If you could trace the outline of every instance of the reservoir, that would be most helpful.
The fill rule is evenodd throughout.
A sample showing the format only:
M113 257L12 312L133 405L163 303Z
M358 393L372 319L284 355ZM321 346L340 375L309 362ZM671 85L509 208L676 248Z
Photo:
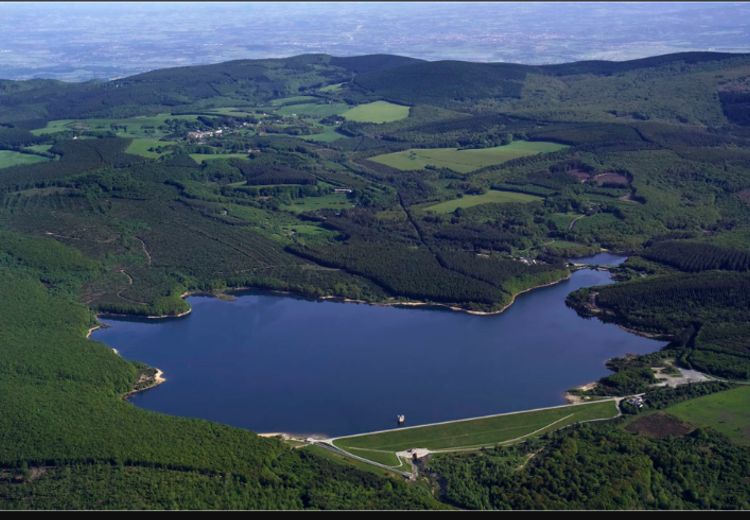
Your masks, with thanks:
M160 321L100 320L109 327L95 331L92 338L115 348L125 357L163 369L167 381L157 388L135 395L131 400L137 406L174 415L202 418L262 432L341 435L395 427L397 414L405 414L407 426L561 404L566 390L610 374L604 363L612 357L656 351L665 343L643 338L594 319L583 319L565 305L565 296L578 288L611 283L609 272L584 269L574 272L571 279L521 295L505 313L493 316L476 316L446 310L386 307L328 301L316 301L265 293L246 293L231 301L199 296L187 298L193 312L184 318ZM603 253L577 262L617 264L625 259Z

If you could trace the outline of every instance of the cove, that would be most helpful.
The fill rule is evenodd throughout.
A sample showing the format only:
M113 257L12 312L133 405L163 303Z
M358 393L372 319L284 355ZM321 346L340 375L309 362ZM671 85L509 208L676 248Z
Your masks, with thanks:
M566 281L521 295L505 313L493 316L475 316L441 309L399 308L327 301L313 301L287 296L258 293L244 294L231 301L199 296L187 298L194 311L184 318L161 321L101 319L107 327L94 332L93 338L117 349L122 356L163 369L167 382L154 389L136 395L130 400L139 407L175 415L202 418L262 432L342 435L394 427L396 414L406 414L407 425L412 425L562 404L565 390L597 379L609 373L605 360L628 353L641 354L659 350L665 343L633 335L616 326L580 317L564 304L567 294L579 288L612 283L608 272L585 269L577 271ZM576 261L581 263L616 264L625 258L604 254Z

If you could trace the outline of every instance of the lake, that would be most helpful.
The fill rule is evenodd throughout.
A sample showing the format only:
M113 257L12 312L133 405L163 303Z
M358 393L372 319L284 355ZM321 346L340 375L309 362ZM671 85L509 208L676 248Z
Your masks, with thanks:
M163 369L167 382L131 398L139 407L175 415L197 417L263 432L341 435L394 427L396 414L404 414L411 425L561 404L565 390L595 380L609 373L605 360L628 353L641 354L659 350L665 343L643 338L594 319L583 319L564 305L566 295L578 288L611 283L608 272L580 269L567 281L521 295L505 313L493 316L476 316L445 310L386 307L328 301L316 301L265 293L247 293L231 301L195 296L187 299L194 311L184 318L158 321L102 319L107 328L94 331L93 338L116 348L122 356ZM603 254L577 261L586 263L617 264L625 258Z

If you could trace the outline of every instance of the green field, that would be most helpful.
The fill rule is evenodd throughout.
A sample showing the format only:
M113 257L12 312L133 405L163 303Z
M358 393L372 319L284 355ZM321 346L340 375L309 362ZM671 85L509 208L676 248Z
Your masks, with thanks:
M463 149L453 148L413 148L394 153L382 154L368 159L403 171L423 169L428 166L448 168L460 173L466 173L481 168L502 163L516 158L538 154L552 152L567 148L567 146L551 142L537 141L514 141L506 145L488 148Z
M188 155L196 162L200 164L206 161L222 159L231 159L235 158L240 159L247 159L248 155L247 153L222 153L210 154L194 153Z
M336 131L336 127L332 126L327 126L323 125L324 130L323 132L314 134L297 136L303 140L326 143L335 141L344 138L348 137Z
M543 200L543 198L536 196L522 193L496 190L490 190L485 193L480 195L465 195L462 197L422 207L423 210L438 213L449 213L454 211L458 208L468 208L482 204L493 203L525 203Z
M469 450L500 444L508 444L558 429L564 426L584 421L612 418L618 414L613 400L580 405L573 405L528 412L515 413L419 427L405 428L374 434L338 438L333 442L335 446L358 456L384 464L396 466L400 465L395 453L413 448L423 448L435 451L449 451Z
M47 162L49 159L38 155L30 154L7 150L0 150L0 168L4 168L12 166L32 164L40 162Z
M322 118L346 112L349 107L346 103L303 103L295 104L285 105L275 110L277 114L288 116L295 115L303 117Z
M750 386L742 386L734 389L704 396L679 403L666 409L666 411L682 420L697 426L713 428L723 433L739 444L750 445Z
M101 132L110 131L120 137L147 138L159 138L165 135L164 129L160 129L166 119L179 119L193 121L197 119L198 115L172 115L168 113L163 113L153 116L143 116L127 118L108 118L74 119L55 120L48 122L45 127L30 131L35 135L47 135L66 131L89 132L97 131Z
M343 83L338 83L334 84L328 85L327 86L320 88L320 92L327 92L327 93L340 91L342 89Z
M548 251L558 255L570 257L579 257L594 254L598 251L597 247L564 240L553 240L543 244L543 248Z
M25 147L24 150L27 150L33 152L40 153L44 153L49 152L53 145L49 144L42 144L40 145L34 145Z
M168 152L166 151L158 152L149 150L152 148L164 147L177 144L173 141L161 141L156 139L142 138L134 138L124 152L149 158L157 158Z
M403 119L409 116L410 111L410 107L391 103L384 101L376 101L370 103L359 105L348 110L340 115L351 121L366 123L382 123L395 121Z
M319 99L314 96L301 95L275 99L270 102L270 106L279 107L287 105L306 103L314 101Z

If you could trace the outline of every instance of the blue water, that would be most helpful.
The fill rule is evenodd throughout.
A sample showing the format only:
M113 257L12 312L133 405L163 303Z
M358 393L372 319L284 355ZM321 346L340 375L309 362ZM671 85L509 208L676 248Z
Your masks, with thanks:
M409 425L560 404L565 390L608 374L604 361L612 357L658 350L664 343L635 336L615 326L579 317L564 304L566 295L577 288L610 283L608 272L582 270L558 285L525 293L505 313L495 316L474 316L450 311L385 307L326 301L312 301L286 296L250 293L230 302L208 297L187 298L194 312L182 319L155 322L103 320L109 327L95 331L94 338L114 347L126 358L143 361L164 371L167 383L132 398L135 405L169 414L203 418L263 432L315 433L337 435L390 428L397 413L405 414ZM623 258L598 254L588 262L617 264Z

